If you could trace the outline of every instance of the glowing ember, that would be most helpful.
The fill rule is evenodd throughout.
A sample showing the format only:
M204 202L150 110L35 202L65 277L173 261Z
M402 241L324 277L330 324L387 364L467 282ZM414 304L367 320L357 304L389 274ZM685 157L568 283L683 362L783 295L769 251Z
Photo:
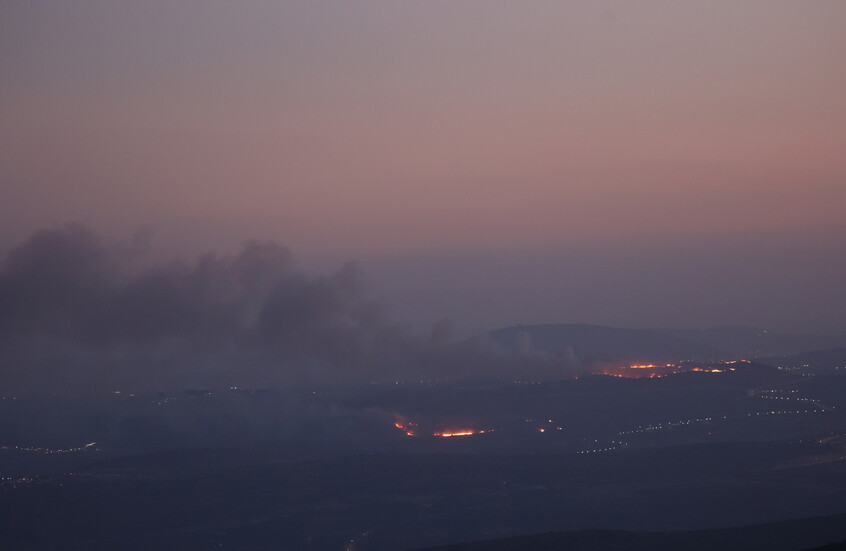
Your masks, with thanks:
M406 436L415 436L415 432L413 427L417 426L416 424L406 420L405 418L398 417L394 424L396 428L405 432Z

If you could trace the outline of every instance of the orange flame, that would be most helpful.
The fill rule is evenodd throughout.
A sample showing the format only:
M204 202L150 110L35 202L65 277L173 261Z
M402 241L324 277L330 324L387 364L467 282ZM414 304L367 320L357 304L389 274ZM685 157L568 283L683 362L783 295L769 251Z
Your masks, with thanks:
M470 430L464 429L466 430L462 430L450 432L433 433L433 436L444 437L465 436L469 436L478 433L475 431Z
M655 378L659 378L679 371L679 366L671 363L663 364L653 364L633 364L625 366L613 367L608 367L598 372L598 374L625 378L640 378L644 377Z
M416 424L406 420L398 416L394 424L397 429L404 431L407 436L416 436L413 428Z

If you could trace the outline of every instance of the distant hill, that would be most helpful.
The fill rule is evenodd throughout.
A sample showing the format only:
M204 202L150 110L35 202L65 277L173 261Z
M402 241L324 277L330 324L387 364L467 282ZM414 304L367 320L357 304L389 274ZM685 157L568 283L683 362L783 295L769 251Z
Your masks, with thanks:
M554 355L568 355L582 361L606 361L635 360L664 361L692 360L707 361L722 359L726 353L713 346L694 342L688 339L648 329L628 329L579 324L557 324L553 325L520 325L494 331L488 334L498 345L508 350L519 351L538 351Z
M780 333L752 327L743 326L724 325L701 330L656 329L661 333L718 349L735 358L759 358L769 356L787 356L809 351L846 347L846 335L809 335Z
M785 356L762 358L756 359L756 362L787 370L798 370L819 373L841 373L846 375L846 348L837 348L826 350L816 350L797 354L789 356Z
M546 324L542 325L519 325L492 331L487 335L497 344L509 351L534 351L570 357L583 361L624 361L628 360L669 361L691 360L708 361L783 356L828 348L846 347L846 335L791 335L742 326L720 326L703 330L637 329L616 328L584 324Z
M826 544L841 541L846 535L846 514L714 530L671 532L650 532L587 530L561 533L549 533L485 541L465 543L422 549L416 551L643 551L683 549L687 551L795 551L816 547L813 551L838 551L845 548L842 543Z

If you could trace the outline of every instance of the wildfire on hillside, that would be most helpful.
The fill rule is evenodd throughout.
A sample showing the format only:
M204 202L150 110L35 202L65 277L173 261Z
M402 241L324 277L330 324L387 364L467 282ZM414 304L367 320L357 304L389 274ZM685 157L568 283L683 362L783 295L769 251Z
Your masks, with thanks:
M479 430L464 427L456 428L442 428L438 429L431 426L429 430L421 429L420 425L407 419L400 415L396 415L394 426L398 429L404 432L406 436L412 437L417 436L429 436L445 438L470 436L489 432L493 432L493 429Z
M671 363L661 364L637 364L617 366L604 366L595 372L595 374L624 378L661 378L672 374L686 372L722 373L736 370L736 367L728 367L728 364L736 364L740 361L731 361L713 365L683 365ZM750 363L747 361L741 361L739 362Z
M487 434L504 430L514 430L518 432L528 431L539 433L557 433L564 430L563 423L554 419L539 419L531 418L521 419L522 423L503 427L493 428L489 426L483 429L474 428L475 422L466 420L462 421L430 423L421 421L421 424L410 421L403 416L396 413L394 427L402 432L408 437L456 438L461 437L468 437ZM522 426L524 422L527 426Z
M401 416L396 416L396 419L394 425L397 429L401 430L408 436L415 436L416 432L414 428L417 427L417 424L410 421Z
M617 366L606 366L595 373L598 374L624 378L654 378L663 377L672 373L676 373L680 371L679 365L669 363L665 364L650 364L637 364Z
M460 429L462 430L457 430L441 432L436 432L432 434L433 436L444 437L470 436L474 434L479 434L485 431L475 431L467 429Z
M729 371L735 371L737 368L713 368L699 367L695 367L689 370L696 372L719 373L723 373Z

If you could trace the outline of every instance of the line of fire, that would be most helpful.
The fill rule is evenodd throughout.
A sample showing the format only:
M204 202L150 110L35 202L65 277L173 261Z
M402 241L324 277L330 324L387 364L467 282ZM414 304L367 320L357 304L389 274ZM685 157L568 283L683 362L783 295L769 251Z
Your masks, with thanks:
M493 432L493 429L478 430L470 428L459 428L431 430L421 430L420 425L410 421L401 416L397 416L396 420L394 424L396 428L402 431L409 437L428 435L435 437L449 438L452 437L463 437Z
M419 424L408 420L404 416L397 415L394 425L397 429L403 431L407 437L426 436L437 437L442 438L465 437L495 432L497 430L492 428L478 429L465 427L461 428L441 428L431 427L427 429L423 429ZM552 419L539 420L533 419L523 419L522 421L530 426L530 430L541 433L552 431L563 431L564 427Z
M716 364L695 364L687 365L679 363L671 363L659 364L651 363L616 366L605 366L592 374L626 378L659 378L674 374L689 372L714 373L723 373L736 371L736 364L743 363L751 363L747 360L724 361Z

